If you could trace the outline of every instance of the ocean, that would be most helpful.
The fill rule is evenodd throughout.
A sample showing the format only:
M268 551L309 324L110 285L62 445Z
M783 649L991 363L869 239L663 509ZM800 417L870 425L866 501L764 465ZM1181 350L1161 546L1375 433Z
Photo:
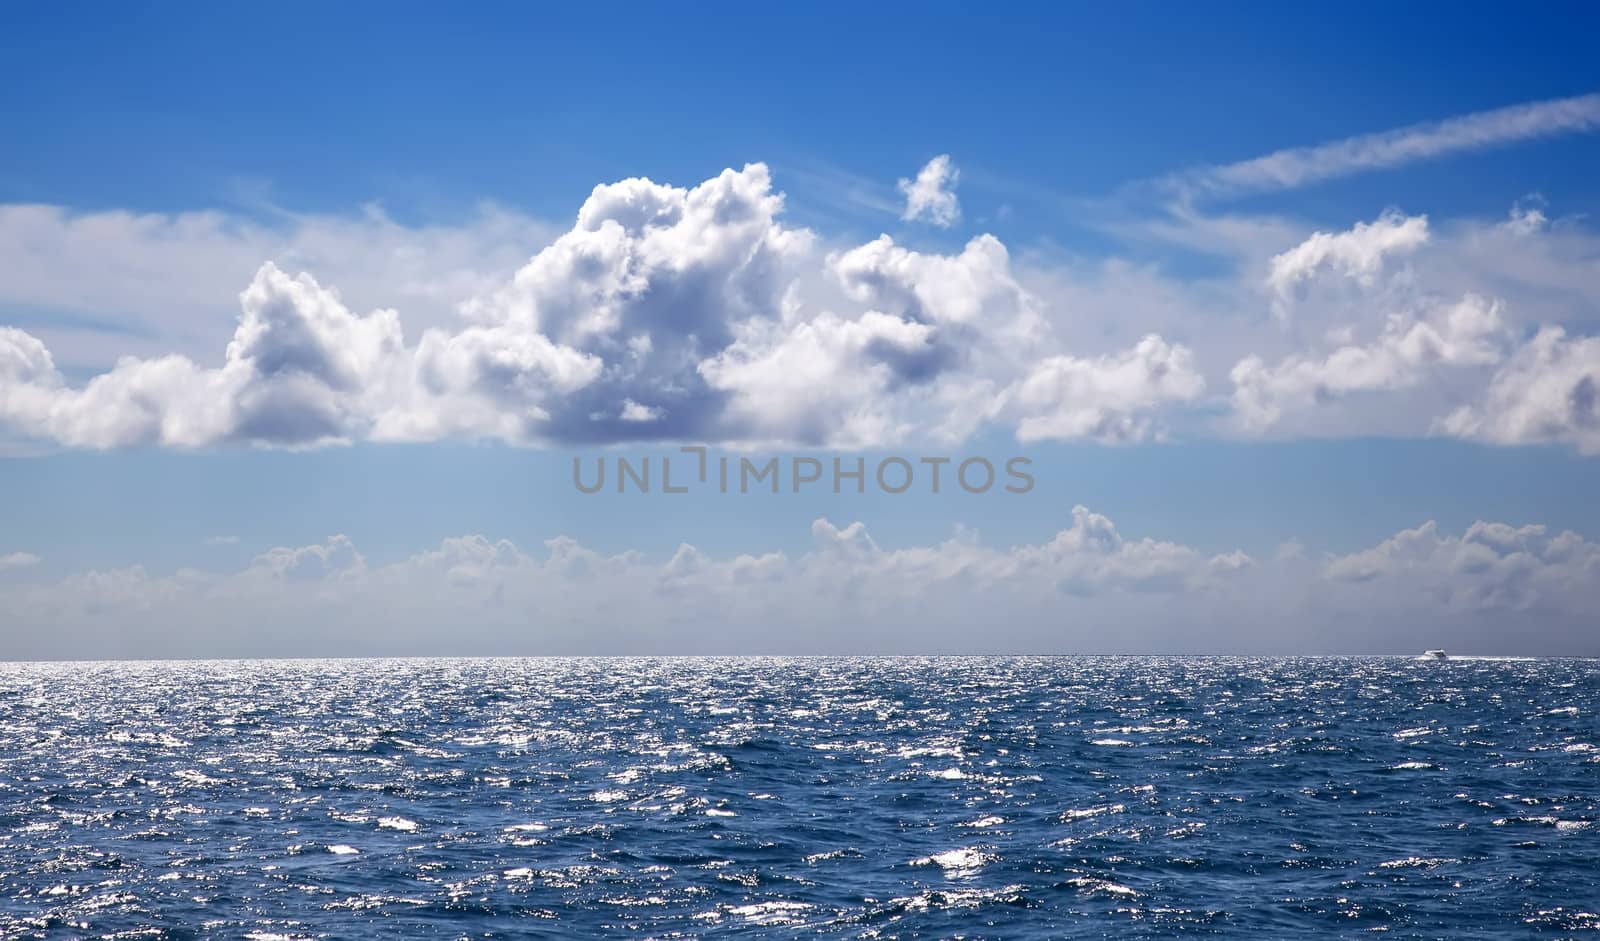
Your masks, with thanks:
M0 664L0 934L7 938L1005 938L1551 938L1595 936L1600 919L1600 663L1587 660L1066 658L560 659Z

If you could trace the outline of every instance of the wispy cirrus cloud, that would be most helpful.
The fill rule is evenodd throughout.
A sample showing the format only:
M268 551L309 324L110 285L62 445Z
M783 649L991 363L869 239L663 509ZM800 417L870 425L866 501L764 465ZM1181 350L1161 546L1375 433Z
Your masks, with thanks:
M1335 178L1408 164L1456 153L1474 151L1527 140L1600 130L1600 91L1580 96L1525 103L1303 147L1289 148L1234 163L1197 168L1168 179L1168 183L1184 195L1194 197L1292 189Z

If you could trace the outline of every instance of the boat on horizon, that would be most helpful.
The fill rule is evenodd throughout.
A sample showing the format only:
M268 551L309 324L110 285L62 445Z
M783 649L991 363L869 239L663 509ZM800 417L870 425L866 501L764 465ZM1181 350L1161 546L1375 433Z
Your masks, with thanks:
M1448 659L1448 655L1444 649L1430 649L1425 651L1419 659L1434 660L1443 660Z

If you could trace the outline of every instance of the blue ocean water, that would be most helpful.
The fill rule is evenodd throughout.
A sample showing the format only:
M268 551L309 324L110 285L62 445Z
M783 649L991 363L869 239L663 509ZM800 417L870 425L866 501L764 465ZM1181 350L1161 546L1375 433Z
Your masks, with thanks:
M0 927L6 938L1064 938L1265 937L1497 938L1594 936L1600 919L1600 664L1588 661L1158 658L684 659L321 661L0 665Z

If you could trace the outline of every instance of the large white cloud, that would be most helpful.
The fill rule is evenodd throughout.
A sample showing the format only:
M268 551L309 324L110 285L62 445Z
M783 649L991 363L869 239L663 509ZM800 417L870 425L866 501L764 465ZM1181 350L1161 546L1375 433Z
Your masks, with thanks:
M699 366L710 387L731 393L729 419L757 439L864 446L903 439L913 430L910 399L919 397L906 389L937 374L947 353L940 348L934 327L872 310L854 320L825 315L789 326L761 319L744 325L731 345Z
M1569 222L1553 227L1544 213L1517 205L1504 223L1455 223L1438 232L1421 217L1390 213L1341 233L1318 232L1272 260L1263 283L1291 345L1276 361L1262 354L1245 355L1230 370L1234 427L1248 434L1447 434L1500 444L1563 442L1595 450L1593 397L1586 395L1596 372L1593 339L1547 323L1553 317L1584 327L1600 319L1600 283L1591 275L1600 240ZM1399 254L1407 257L1403 267L1387 263Z
M885 236L857 247L823 250L815 233L782 224L783 202L764 165L753 164L684 189L637 178L595 188L569 230L539 251L504 283L464 300L457 324L428 326L411 342L395 310L354 313L333 288L266 262L240 297L241 313L219 367L185 356L127 357L80 387L69 382L39 338L11 327L0 333L0 422L25 435L76 447L199 446L229 442L301 447L356 440L421 441L446 437L493 438L522 443L660 439L866 447L917 438L957 441L998 419L1009 388L1030 412L1060 412L1034 371L1068 365L1033 296L1017 280L1006 247L994 236L979 236L954 255L914 251ZM1027 436L1135 437L1146 425L1134 414L1160 405L1164 394L1127 389L1116 359L1084 361L1090 381L1069 389L1096 421L1039 420ZM1149 342L1121 355L1149 361Z
M125 356L155 357L174 352L202 361L214 355L233 330L238 309L233 300L266 260L291 272L310 271L324 284L337 285L347 304L359 310L390 306L403 311L412 330L451 323L462 300L493 289L526 261L529 250L557 235L557 228L493 205L482 205L445 224L405 225L375 205L351 215L289 213L268 205L257 211L134 212L123 210L77 211L51 205L0 204L0 317L26 327L56 351L59 365L72 370L102 368Z
M1183 651L1413 653L1435 646L1476 653L1598 653L1590 615L1600 598L1600 546L1572 533L1480 522L1457 536L1429 523L1348 555L1312 560L1290 552L1264 559L1122 534L1111 519L1074 506L1059 533L1039 543L1001 547L961 528L940 543L883 547L861 523L813 522L810 547L795 554L762 549L716 556L686 544L665 555L599 552L563 536L531 549L481 535L459 536L399 561L373 565L348 538L269 550L236 571L101 569L62 577L19 569L0 582L0 604L16 622L50 627L7 637L6 657L523 653L1179 652Z
M1346 342L1322 356L1295 354L1272 366L1253 356L1240 361L1229 374L1235 388L1234 402L1239 419L1250 429L1267 429L1280 421L1286 412L1314 407L1357 392L1405 389L1425 381L1431 371L1453 367L1490 365L1502 358L1501 344L1504 328L1498 305L1469 294L1459 302L1423 313L1398 312L1390 315L1375 338L1365 342Z
M699 367L709 385L730 395L729 417L743 438L859 446L892 443L918 437L947 441L963 439L999 412L1000 394L1051 341L1034 297L1015 280L1008 251L999 240L987 235L972 239L958 254L944 255L910 251L887 236L845 251L829 253L823 262L831 280L861 312L848 317L791 306L781 318L750 317L737 325L734 342Z
M1445 418L1440 427L1450 434L1502 444L1570 443L1586 454L1600 453L1600 337L1571 337L1560 327L1541 328L1494 376L1481 402L1463 406Z
M105 448L147 444L193 447L228 440L297 445L346 440L365 432L403 377L405 350L398 317L390 310L357 317L307 275L294 280L268 263L241 296L242 314L221 368L202 368L179 354L150 360L127 358L80 389L66 385L41 343L13 328L0 333L0 418L30 434L75 446Z
M297 447L361 440L497 439L527 445L659 440L852 448L963 441L994 427L1024 438L1130 442L1177 435L1456 435L1497 444L1560 442L1594 451L1594 333L1600 329L1599 238L1580 221L1519 205L1506 220L1436 220L1390 211L1341 231L1252 217L1204 218L1193 211L1145 226L1144 237L1219 248L1235 270L1196 277L1122 256L1079 258L1037 248L1018 254L987 233L952 251L931 251L890 238L845 242L783 222L784 201L763 164L752 164L685 188L635 178L595 188L569 227L515 269L502 242L543 241L538 224L486 210L475 228L408 229L376 214L354 222L312 217L282 232L218 216L77 215L46 207L0 207L0 261L20 273L0 294L25 308L118 318L117 290L133 299L129 355L106 359L97 374L81 379L113 335L102 329L88 346L59 320L0 329L0 436L92 448L250 444ZM199 351L193 337L216 330L215 317L155 317L163 281L176 308L193 309L198 291L246 252L313 261L357 281L360 307L333 281L269 260L249 279L232 326ZM173 257L215 242L189 285ZM381 274L391 274L402 309L383 307ZM106 254L104 285L91 265L62 258ZM356 265L363 239L389 259ZM155 352L165 330L177 350Z

